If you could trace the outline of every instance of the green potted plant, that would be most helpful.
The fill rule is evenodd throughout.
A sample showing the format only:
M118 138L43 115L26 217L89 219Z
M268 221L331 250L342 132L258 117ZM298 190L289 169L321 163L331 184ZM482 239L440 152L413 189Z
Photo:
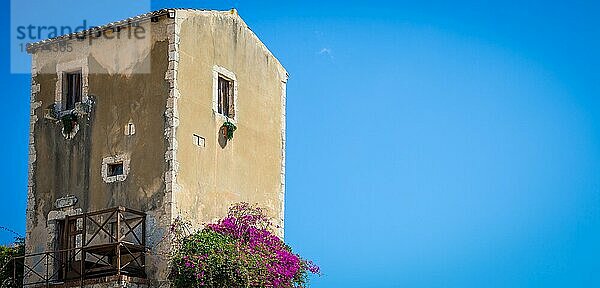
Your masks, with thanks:
M221 127L222 132L224 137L228 140L230 140L232 139L237 128L237 126L228 119L223 124Z
M61 121L63 125L63 130L64 134L69 135L73 130L77 124L78 118L76 114L74 113L69 113L67 114L66 114L61 117Z

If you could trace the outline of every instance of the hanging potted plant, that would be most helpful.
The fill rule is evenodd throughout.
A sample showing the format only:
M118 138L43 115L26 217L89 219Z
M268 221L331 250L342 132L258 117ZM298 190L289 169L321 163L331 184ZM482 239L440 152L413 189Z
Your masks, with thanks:
M231 140L232 139L237 128L237 126L228 119L223 124L221 127L221 132L222 130L223 135L227 140Z
M63 125L63 131L65 135L70 135L71 133L76 127L78 119L77 115L74 113L69 113L67 114L66 114L61 117L61 121Z

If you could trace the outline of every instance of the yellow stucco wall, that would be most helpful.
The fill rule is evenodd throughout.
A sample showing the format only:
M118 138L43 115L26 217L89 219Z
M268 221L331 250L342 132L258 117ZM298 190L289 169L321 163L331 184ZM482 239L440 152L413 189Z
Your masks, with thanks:
M284 69L235 12L193 11L178 11L180 18L179 64L177 78L180 95L179 106L180 125L177 131L179 171L176 179L182 190L174 195L178 213L197 224L202 224L223 216L232 203L243 201L258 204L267 209L278 226L283 227L283 202L282 169L284 153L283 149L285 85L287 75ZM233 139L224 146L222 138L219 142L219 130L225 119L213 111L213 69L216 64L234 73L237 81L236 121L237 129ZM193 141L193 133L206 138L206 147L198 147ZM278 231L283 236L283 228Z
M168 272L167 252L169 244L165 237L173 218L178 215L192 222L196 227L224 216L231 204L242 201L257 204L266 209L278 227L276 232L283 237L285 133L285 95L286 71L235 12L176 10L176 20L163 15L158 22L145 21L139 24L150 32L148 41L96 39L91 46L87 41L67 40L74 50L68 52L36 50L32 54L32 101L27 232L27 254L54 250L53 227L48 215L63 215L90 212L116 206L133 208L147 213L147 243L154 251L146 259L146 271L150 280L165 280ZM60 66L84 67L87 95L94 99L90 114L79 119L80 130L69 140L62 135L60 122L45 118L45 108L57 101ZM216 66L234 73L237 85L236 120L237 130L233 139L225 143L219 131L224 119L213 111L213 74ZM124 154L130 161L130 171L123 182L106 183L101 174L102 158ZM58 208L53 204L57 199L73 194L79 200L73 207ZM125 135L124 130L128 123L135 124L135 135ZM194 134L205 138L205 147L198 147L194 142Z

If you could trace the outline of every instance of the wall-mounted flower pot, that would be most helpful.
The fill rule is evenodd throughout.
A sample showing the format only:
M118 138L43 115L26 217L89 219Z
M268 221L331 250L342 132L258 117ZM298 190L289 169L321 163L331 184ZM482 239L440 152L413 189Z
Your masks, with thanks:
M233 123L229 121L225 121L221 127L221 130L225 139L230 140L233 138L234 134L234 133L237 129L236 125Z
M76 127L78 119L77 115L73 113L69 113L61 117L61 121L63 125L63 130L64 134L69 135L73 130Z

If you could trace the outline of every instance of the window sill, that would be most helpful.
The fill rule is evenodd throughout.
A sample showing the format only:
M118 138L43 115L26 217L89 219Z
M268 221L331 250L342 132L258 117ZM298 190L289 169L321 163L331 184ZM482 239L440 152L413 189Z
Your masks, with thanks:
M59 118L64 116L67 115L73 114L74 110L75 111L74 107L73 109L63 110L59 111L58 114Z
M221 120L225 122L228 121L232 123L237 124L237 117L233 117L233 118L226 116L218 112L213 110L213 112L217 120Z

